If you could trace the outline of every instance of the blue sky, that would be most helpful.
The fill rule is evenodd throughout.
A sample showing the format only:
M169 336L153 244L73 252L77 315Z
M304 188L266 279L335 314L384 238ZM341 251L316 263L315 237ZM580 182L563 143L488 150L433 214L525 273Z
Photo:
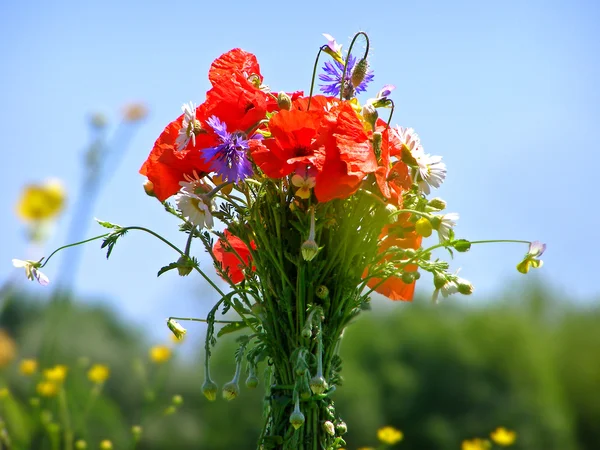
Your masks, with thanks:
M0 3L0 52L4 61L0 73L0 145L3 161L1 165L0 282L13 274L10 258L29 256L22 225L12 213L22 185L54 176L64 180L73 205L82 173L82 154L90 137L86 118L96 110L117 121L123 103L139 100L147 104L151 112L101 194L94 215L124 225L146 225L184 245L184 236L177 233L177 223L140 189L143 179L137 172L164 126L179 115L182 102L201 102L208 85L206 74L212 60L231 48L240 47L257 54L266 83L276 90L308 90L312 65L324 32L334 35L346 48L354 31L365 30L371 38L371 66L376 73L370 95L386 83L397 85L392 97L397 105L393 123L416 128L428 153L443 155L448 167L448 179L438 194L461 216L456 234L472 239L497 238L538 239L548 244L544 268L533 276L570 300L597 299L600 289L591 275L598 243L594 232L599 224L597 178L600 114L600 4L594 1L507 1L315 2L237 2L67 1L4 2ZM148 236L131 233L118 245L109 263L95 243L85 248L77 288L80 293L109 301L128 319L145 323L150 330L162 327L164 316L202 314L215 298L197 278L179 278L173 272L157 279L156 271L175 257L169 250ZM452 263L478 290L466 301L475 304L523 277L514 268L526 248L506 245L475 248ZM69 209L48 246L48 250L64 242ZM45 273L56 279L58 264L50 264ZM103 230L90 223L89 236ZM426 282L419 287L424 293L432 290ZM209 260L202 263L212 273Z

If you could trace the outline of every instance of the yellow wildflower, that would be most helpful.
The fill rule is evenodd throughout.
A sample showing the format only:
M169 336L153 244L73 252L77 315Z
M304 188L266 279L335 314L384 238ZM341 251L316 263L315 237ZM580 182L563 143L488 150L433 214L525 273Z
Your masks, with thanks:
M503 427L499 427L490 434L491 439L497 444L501 446L510 446L515 442L516 438L516 432L507 429Z
M65 202L65 192L61 183L57 180L50 180L42 184L34 184L26 185L16 206L18 216L26 222L47 220L56 217L63 209Z
M462 441L461 450L490 450L491 446L490 442L487 440L476 438L475 439Z
M19 370L22 375L29 376L35 373L37 370L38 365L37 360L33 359L24 359L20 362L19 369Z
M53 397L57 395L59 391L59 386L55 382L49 381L43 381L37 384L37 390L38 394L44 397Z
M96 384L101 384L105 382L109 378L110 372L109 368L107 366L100 364L94 364L89 370L87 375L89 380Z
M166 362L170 359L171 355L171 349L164 345L159 345L151 348L150 351L150 358L153 362L157 364L161 364Z
M399 442L403 439L403 433L399 430L393 427L389 426L381 427L377 432L377 436L379 441L385 444L389 445L393 445Z
M52 368L44 370L43 374L45 379L50 382L57 383L61 383L65 380L67 373L68 368L64 365L57 365Z
M8 397L10 394L10 392L8 388L6 387L2 387L4 388L0 388L0 399L4 399Z
M100 444L100 449L103 450L111 450L113 449L113 445L111 441L109 440L102 440Z

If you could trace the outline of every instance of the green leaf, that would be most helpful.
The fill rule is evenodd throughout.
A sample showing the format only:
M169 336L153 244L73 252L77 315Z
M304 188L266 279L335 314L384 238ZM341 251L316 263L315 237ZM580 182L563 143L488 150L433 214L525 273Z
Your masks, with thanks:
M158 277L162 275L164 273L171 270L178 268L178 264L177 262L173 262L168 265L163 267L158 271L157 276Z
M228 324L222 327L219 331L216 337L220 337L226 334L232 333L245 328L248 326L245 323L240 321L241 322L236 322Z
M110 229L116 229L121 228L120 226L107 221L103 221L97 218L95 218L96 222L103 227Z

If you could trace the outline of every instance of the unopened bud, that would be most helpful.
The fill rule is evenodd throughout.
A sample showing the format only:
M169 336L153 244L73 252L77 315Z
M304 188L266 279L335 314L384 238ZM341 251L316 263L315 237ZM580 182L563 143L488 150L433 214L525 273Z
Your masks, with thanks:
M283 110L290 110L292 105L292 102L290 97L283 91L282 91L278 93L277 99L277 103L280 109Z
M251 307L251 309L252 313L256 316L262 315L264 311L264 307L259 303L254 303Z
M347 431L347 426L345 422L341 421L336 425L336 431L338 435L342 435L346 433Z
M245 382L247 388L248 387L250 389L254 389L258 386L259 382L259 379L254 374L250 374L247 378Z
M433 229L431 222L425 217L420 217L415 224L415 231L420 235L424 237L428 237L431 236Z
M401 277L402 281L406 284L412 284L415 280L414 272L404 272Z
M473 285L465 279L460 278L456 280L456 283L458 287L458 292L464 295L469 295L473 293L474 289Z
M210 401L215 401L217 396L218 391L218 387L216 383L214 383L211 379L207 379L202 386L202 392L205 397Z
M398 215L396 214L398 210L398 208L394 205L390 203L387 203L385 207L386 211L388 214L388 221L389 223L393 223L397 222L398 218Z
M375 107L371 104L366 104L362 109L362 115L365 121L370 125L373 132L376 128L376 122L378 118L378 113ZM380 134L380 138L381 140L381 136Z
M302 256L305 261L311 261L317 254L319 250L318 244L313 240L307 240L302 244L301 249Z
M312 336L312 332L310 328L305 327L305 328L302 329L301 334L302 337L308 339Z
M372 138L372 142L373 150L377 160L379 160L381 156L381 152L382 134L379 132L374 132Z
M182 340L187 332L187 330L179 324L176 320L172 319L168 319L167 321L167 325L177 340Z
M364 58L357 62L352 72L351 77L351 82L354 88L356 88L361 84L365 77L367 73L369 65L367 60Z
M305 421L305 417L299 409L296 409L290 416L289 420L291 425L296 429L300 428L304 423Z
M454 249L459 252L465 252L469 251L471 247L471 243L467 240L463 239L456 240L453 244Z
M183 255L176 261L178 274L181 276L185 276L189 275L192 271L194 266L193 267L193 262L187 255Z
M228 401L230 401L234 399L239 396L240 389L238 383L234 381L230 381L232 382L227 383L223 386L222 393L223 398Z
M323 428L325 431L327 433L332 436L335 436L335 428L334 424L330 421L325 421L323 424Z
M446 203L443 199L439 198L434 198L430 200L429 199L428 205L432 208L439 210L442 210L446 208Z
M322 285L318 286L315 292L315 295L320 299L326 299L329 295L329 290L326 286Z
M434 275L433 279L434 285L436 289L441 289L447 282L448 281L445 273L441 272L435 272Z
M146 180L143 185L144 190L147 195L155 198L154 185L150 180Z
M322 394L326 391L328 387L328 383L326 381L323 376L319 376L317 375L311 379L309 384L310 386L311 391L316 395L318 395Z

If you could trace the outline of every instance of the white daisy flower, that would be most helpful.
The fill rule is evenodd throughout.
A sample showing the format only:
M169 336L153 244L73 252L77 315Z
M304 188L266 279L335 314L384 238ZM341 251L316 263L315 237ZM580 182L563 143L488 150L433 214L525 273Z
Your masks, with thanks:
M435 290L433 294L432 300L436 303L438 299L439 294L441 294L443 298L447 298L448 296L458 292L458 285L456 281L448 280L442 287Z
M193 176L187 175L189 174L184 174L185 181L180 181L179 184L181 187L181 191L189 194L200 195L203 193L209 192L211 189L209 185L201 179L195 169L193 172Z
M214 224L211 209L210 199L203 195L198 195L183 189L174 197L178 208L186 219L192 224L201 228L212 228Z
M420 142L420 138L413 128L405 128L400 126L396 126L395 130L402 144L410 151L411 155L416 158L415 153L421 151L422 153L422 147Z
M39 263L29 260L25 260L13 259L12 262L14 267L21 268L25 268L26 275L29 280L37 280L41 286L45 286L49 284L49 280L47 276L38 270Z
M444 242L444 241L448 240L449 236L449 231L456 225L456 221L460 218L458 213L449 213L441 216L437 216L440 220L439 226L437 228L440 243Z
M429 195L430 193L430 186L437 188L439 188L445 179L447 171L445 163L442 162L442 156L432 156L428 154L425 154L420 146L421 151L413 153L418 165L418 175L417 180L419 187L424 194Z
M194 146L195 144L195 128L199 126L199 121L196 120L196 107L193 102L189 102L189 104L184 104L181 108L184 114L182 121L182 126L177 137L175 142L177 151L183 150L188 144L191 139Z

